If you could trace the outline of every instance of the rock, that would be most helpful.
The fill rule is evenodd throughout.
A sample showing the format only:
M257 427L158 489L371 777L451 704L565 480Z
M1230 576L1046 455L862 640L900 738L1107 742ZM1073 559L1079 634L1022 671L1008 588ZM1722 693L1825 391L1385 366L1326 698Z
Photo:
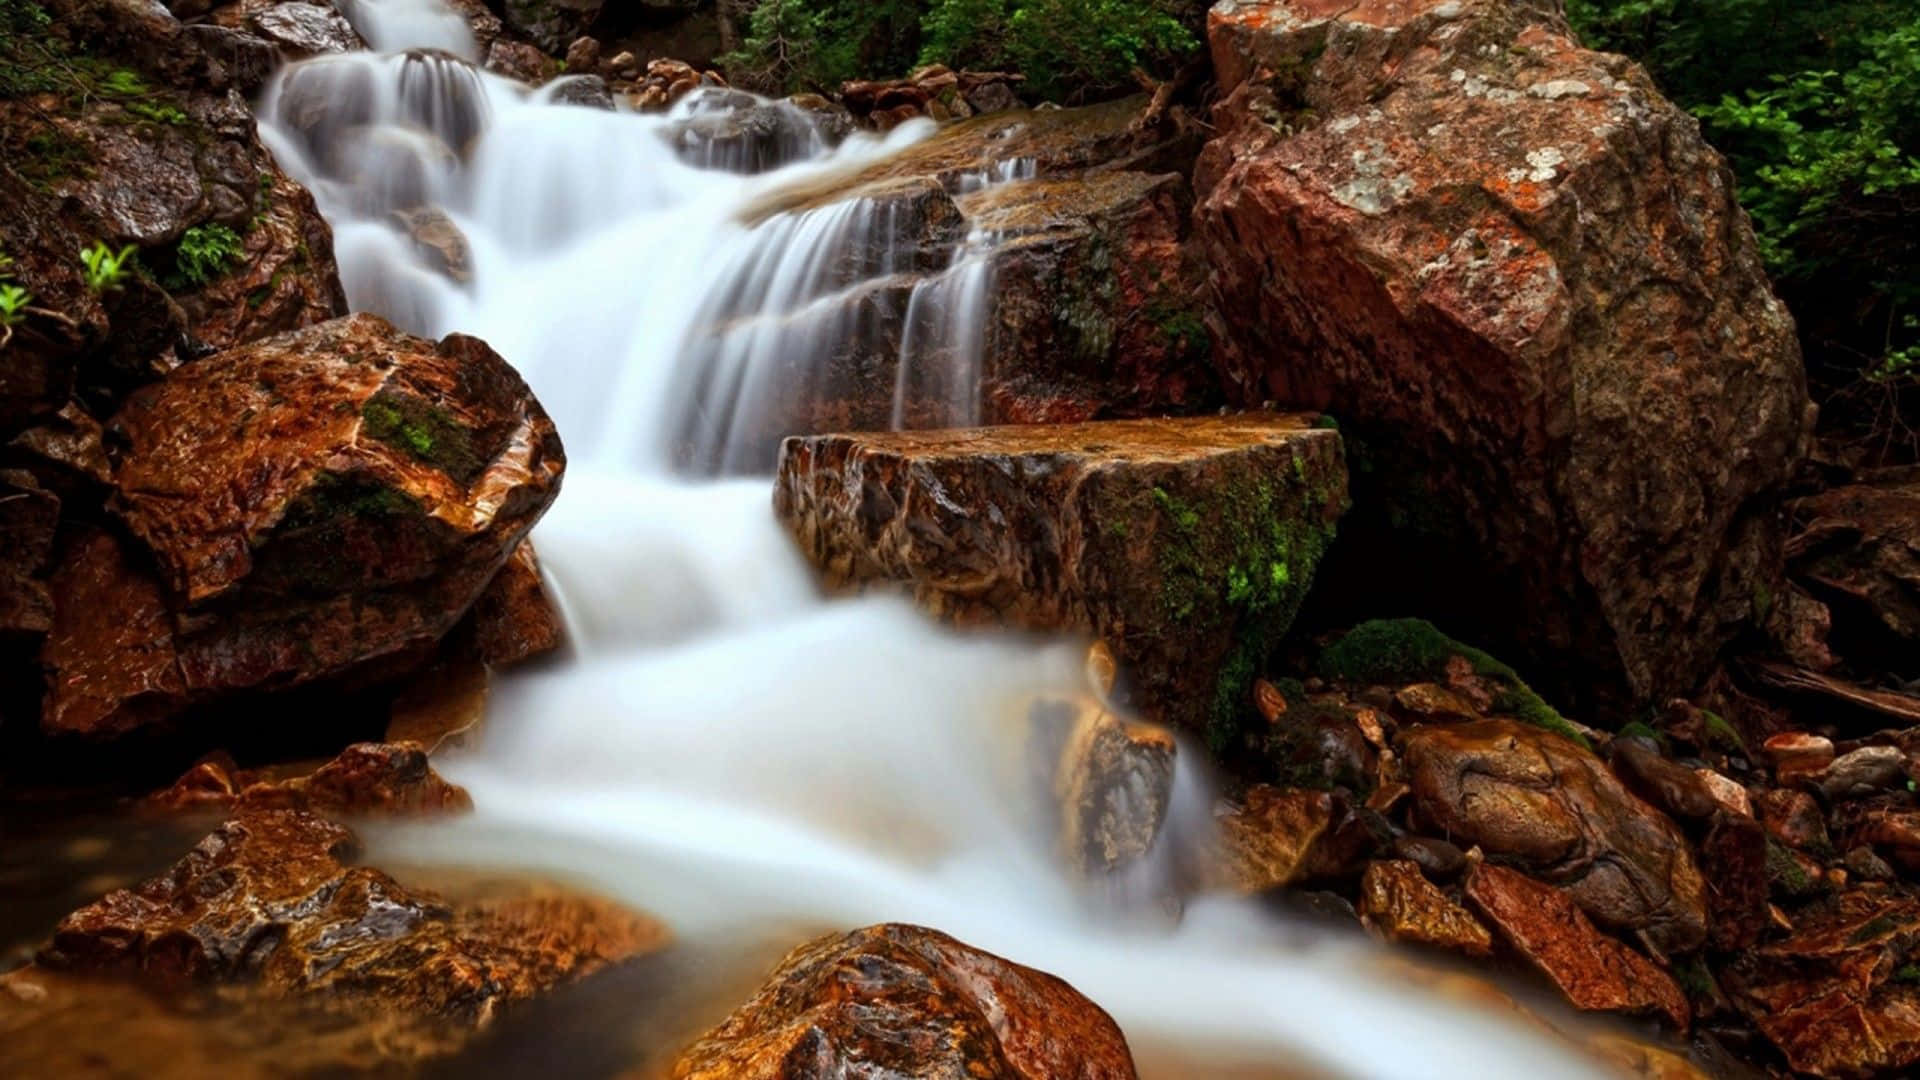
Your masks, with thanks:
M534 45L502 38L493 42L486 52L483 65L486 70L536 87L558 73L558 63Z
M1766 789L1756 795L1754 801L1760 819L1770 835L1790 847L1803 850L1830 849L1831 845L1821 808L1812 796L1803 791L1784 789Z
M348 309L332 255L331 232L309 193L270 163L264 163L260 191L263 210L249 220L232 270L194 289L184 291L177 296L194 335L209 349L230 349L273 334L296 330L343 315Z
M1270 729L1260 741L1264 757L1275 767L1277 781L1284 786L1332 789L1343 788L1363 797L1374 790L1379 758L1346 707L1305 701L1268 724Z
M390 218L397 230L410 239L414 251L428 268L458 283L465 284L471 282L471 256L466 237L457 225L441 210L425 207L392 211Z
M614 112L616 105L611 89L599 75L566 75L552 80L548 85L549 100L555 103L566 104Z
M1454 840L1481 846L1489 856L1508 860L1563 889L1595 921L1608 929L1643 932L1660 949L1684 953L1698 947L1707 936L1706 887L1684 836L1666 817L1634 796L1591 753L1558 736L1510 720L1495 719L1455 725L1418 727L1405 735L1403 753L1419 815Z
M1450 879L1458 875L1467 865L1467 857L1457 846L1438 838L1403 835L1392 840L1391 849L1396 858L1415 863L1427 876L1443 879Z
M1332 796L1323 791L1255 785L1247 790L1240 803L1216 814L1216 849L1203 856L1202 886L1250 895L1292 885L1312 875L1320 858L1322 841L1334 824L1334 802Z
M1835 749L1831 740L1825 737L1802 732L1785 732L1769 736L1761 750L1775 766L1777 779L1782 785L1792 783L1803 777L1821 772L1835 759Z
M55 623L42 658L53 674L43 726L52 733L110 736L169 717L191 705L245 690L277 690L325 679L385 677L414 666L460 620L555 496L565 457L551 423L518 376L479 340L453 334L438 345L400 333L376 316L357 315L198 361L134 398L112 423L122 446L110 508L153 559L154 579L106 533L76 543L54 577Z
M565 70L572 73L589 74L599 71L602 55L602 45L598 39L591 37L579 37L567 46L564 56Z
M1433 683L1416 683L1394 690L1393 701L1398 710L1411 720L1446 721L1463 721L1483 718L1484 714L1482 710L1447 688Z
M1171 802L1176 746L1165 730L1120 718L1100 703L1088 698L1050 698L1037 701L1029 711L1029 752L1045 778L1045 796L1058 813L1057 847L1070 867L1085 874L1114 872L1143 858L1156 840Z
M33 653L52 626L53 609L46 579L61 511L61 499L41 486L31 473L18 469L0 469L0 656Z
M1835 759L1813 778L1823 795L1830 801L1869 796L1880 792L1904 787L1907 781L1907 759L1904 752L1894 746L1867 746L1852 751Z
M1906 1074L1920 1062L1920 988L1911 980L1914 944L1920 941L1920 905L1907 890L1874 888L1851 890L1800 914L1787 939L1745 952L1722 975L1734 1003L1765 1036L1780 1048L1793 1070L1823 1077Z
M1768 924L1769 875L1767 830L1754 819L1723 813L1715 817L1700 841L1698 852L1701 872L1707 884L1706 894L1709 919L1709 944L1718 951L1733 951L1746 948L1758 940Z
M239 0L220 6L211 13L211 22L215 25L255 35L274 46L280 60L289 61L326 53L344 53L368 47L341 12L330 4L309 3L302 0Z
M1875 809L1867 812L1851 834L1855 843L1870 845L1883 851L1902 869L1910 873L1920 874L1920 809Z
M1480 862L1468 872L1465 894L1507 943L1549 979L1575 1007L1585 1010L1659 1015L1677 1030L1686 1030L1691 1012L1685 995L1667 974L1638 952L1596 930L1583 911L1561 891L1505 867Z
M522 542L475 602L470 618L479 655L489 666L506 667L554 652L564 641L564 628L561 617L546 591L531 540Z
M1670 816L1684 820L1706 819L1718 810L1719 804L1705 783L1694 770L1666 758L1652 739L1627 737L1614 740L1611 749L1613 770L1637 794Z
M426 750L415 744L359 743L310 772L280 769L242 770L222 754L196 764L172 786L147 798L146 805L155 810L228 813L261 810L303 810L326 816L413 815L471 811L472 802L465 790L442 779L428 763Z
M455 902L406 886L374 868L346 865L354 840L346 829L302 811L271 810L244 814L222 825L171 868L131 890L118 890L64 918L38 960L43 967L63 972L131 977L173 999L190 988L213 991L244 1009L256 1003L292 1002L378 1038L383 1066L446 1052L489 1023L501 1010L602 968L660 947L664 928L649 918L587 896L534 892Z
M1730 174L1690 116L1662 98L1645 73L1622 58L1579 49L1557 6L1495 0L1368 0L1344 6L1309 0L1222 0L1209 12L1208 35L1222 96L1212 139L1195 170L1197 247L1211 270L1212 328L1230 400L1326 409L1371 457L1376 483L1356 504L1380 508L1356 523L1328 593L1428 611L1479 636L1498 635L1584 698L1658 700L1686 691L1777 588L1776 496L1805 448L1809 407L1793 321L1773 294ZM1415 542L1422 559L1393 559Z
M604 68L605 73L612 78L630 80L637 79L643 70L640 62L633 52L623 50L606 61Z
M990 114L1019 108L1022 104L1014 90L1005 82L989 82L965 93L965 100L975 114L980 115Z
M443 746L460 746L469 741L484 720L490 682L487 664L455 650L454 655L442 658L413 676L393 700L384 739L390 743L414 743L431 755Z
M1754 811L1748 791L1732 779L1714 770L1703 766L1695 769L1693 773L1721 811L1740 817L1754 817Z
M570 55L570 45L586 35L600 15L605 0L506 0L499 11L505 25L515 33L527 39L540 50L555 55Z
M1837 648L1851 660L1896 671L1909 678L1920 674L1910 661L1920 640L1920 472L1895 470L1867 482L1840 487L1798 500L1792 510L1798 529L1788 547L1789 571L1832 612Z
M1412 943L1457 951L1477 958L1491 955L1492 935L1475 917L1426 880L1414 862L1394 860L1369 862L1360 883L1360 911L1365 921L1391 941Z
M1135 1070L1122 1033L1102 1010L1059 979L971 948L939 932L897 923L822 938L796 949L774 970L758 993L686 1050L672 1068L673 1080L793 1080L846 1076L988 1080L1132 1080Z
M1145 718L1202 729L1221 747L1239 727L1253 677L1292 616L1346 501L1339 437L1296 416L1250 416L793 438L782 447L774 509L833 587L885 581L908 582L922 606L958 622L1088 632L1108 642L1129 678L1132 704Z

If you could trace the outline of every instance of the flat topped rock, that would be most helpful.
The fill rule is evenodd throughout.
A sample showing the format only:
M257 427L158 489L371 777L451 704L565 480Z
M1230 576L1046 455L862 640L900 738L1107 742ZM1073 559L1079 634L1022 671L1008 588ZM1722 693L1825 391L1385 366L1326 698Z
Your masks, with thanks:
M1122 670L1122 691L1149 717L1204 729L1218 741L1230 738L1242 718L1253 673L1290 621L1347 502L1345 469L1339 434L1308 415L1246 414L1240 416L795 437L782 446L775 509L832 587L886 581L907 583L922 606L956 622L1093 633L1111 644Z

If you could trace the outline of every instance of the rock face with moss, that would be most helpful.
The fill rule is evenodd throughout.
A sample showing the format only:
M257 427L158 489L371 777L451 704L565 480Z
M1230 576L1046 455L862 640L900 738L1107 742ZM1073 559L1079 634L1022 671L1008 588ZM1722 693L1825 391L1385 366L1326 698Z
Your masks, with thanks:
M1209 15L1209 37L1224 99L1196 171L1196 233L1210 271L1220 367L1234 398L1329 410L1349 433L1358 509L1346 534L1356 558L1329 565L1326 586L1456 619L1547 662L1585 695L1653 700L1687 690L1778 584L1777 495L1804 446L1808 403L1793 322L1771 291L1726 165L1636 65L1578 47L1558 4L1479 0L1222 0ZM1418 542L1419 560L1391 558Z
M189 705L245 690L275 690L318 680L385 675L415 664L469 609L556 495L565 458L554 427L517 374L479 340L454 334L437 345L401 333L376 316L358 315L197 361L132 398L110 426L121 452L109 507L132 540L101 532L75 545L55 576L55 621L43 658L52 673L44 726L59 733L110 734L170 715Z
M1109 642L1119 661L1123 690L1145 715L1228 738L1239 723L1239 707L1268 651L1289 624L1347 503L1340 436L1304 415L1251 414L1229 417L789 438L782 450L775 509L832 586L906 582L922 605L957 622L1090 632Z

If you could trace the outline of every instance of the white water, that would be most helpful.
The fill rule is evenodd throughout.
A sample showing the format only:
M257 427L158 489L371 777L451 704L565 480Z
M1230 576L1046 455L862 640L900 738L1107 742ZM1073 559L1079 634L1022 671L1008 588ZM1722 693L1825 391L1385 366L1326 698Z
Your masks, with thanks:
M1326 943L1243 902L1195 901L1174 926L1084 894L1056 869L1025 800L1013 794L1007 719L1029 692L1077 685L1075 644L946 634L895 601L823 602L770 511L767 479L686 480L672 462L731 472L766 461L755 425L807 390L825 356L876 326L848 318L845 297L888 283L926 253L901 237L894 207L849 201L747 224L773 188L833 175L928 133L918 125L830 150L817 138L793 138L748 154L711 150L698 125L743 104L737 98L688 102L665 118L556 105L444 57L360 56L315 60L283 72L260 105L266 135L283 163L313 188L333 227L351 302L434 337L456 329L484 337L524 373L561 428L571 459L564 494L538 530L538 547L569 622L570 654L560 663L498 681L482 748L443 767L472 792L478 811L459 824L386 836L391 851L414 859L535 868L580 877L663 917L683 939L912 920L1066 978L1116 1016L1134 1044L1173 1049L1190 1077L1214 1060L1317 1066L1365 1077L1560 1077L1588 1072L1534 1032L1447 1004L1366 973L1377 954L1350 942ZM985 256L994 238L969 235L911 282L904 308L878 308L903 356L892 391L896 418L923 384L946 388L946 422L974 420L973 380L991 289ZM471 48L431 0L355 0L348 13L377 47ZM472 274L465 286L438 275L387 222L392 209L440 208L465 232ZM1203 824L1209 798L1190 763L1180 778L1184 823ZM765 166L770 152L806 158L751 177L707 166ZM1024 166L1012 162L976 183L1015 180Z

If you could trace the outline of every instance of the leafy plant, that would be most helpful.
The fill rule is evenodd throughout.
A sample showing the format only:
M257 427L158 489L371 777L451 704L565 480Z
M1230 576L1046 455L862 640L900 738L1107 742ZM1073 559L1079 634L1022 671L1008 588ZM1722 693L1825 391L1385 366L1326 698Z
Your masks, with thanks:
M133 245L124 246L117 252L108 248L104 242L97 241L79 254L85 270L85 282L91 290L97 293L119 288L124 284L129 261L133 259L136 249Z
M31 300L31 294L21 287L11 283L0 283L0 327L13 328L24 318L25 310Z
M188 228L178 243L174 255L174 271L166 279L170 287L198 287L223 275L243 250L243 239L230 228L219 224L207 224Z

